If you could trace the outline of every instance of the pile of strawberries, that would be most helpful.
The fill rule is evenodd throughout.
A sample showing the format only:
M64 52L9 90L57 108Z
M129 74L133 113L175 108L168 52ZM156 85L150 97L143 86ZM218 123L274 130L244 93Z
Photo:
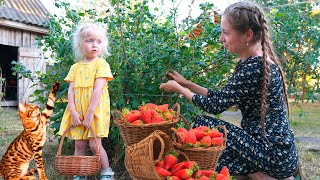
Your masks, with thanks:
M122 115L123 113L124 117L121 121L126 121L132 124L141 125L141 124L145 124L160 123L168 121L173 121L175 115L175 111L172 109L168 109L168 104L157 105L152 103L147 103L147 104L139 106L137 110L131 110L125 107L122 111Z
M168 180L228 180L232 179L226 166L223 167L220 173L216 172L213 170L201 170L197 163L194 161L186 161L178 162L178 158L179 154L178 154L173 150L172 150L164 156L164 158L156 164L155 169L159 175L164 177Z
M181 144L185 147L203 147L220 146L223 142L225 140L223 136L223 133L219 132L217 128L210 128L206 126L200 126L193 129L187 130L185 128L181 127L177 129L176 134L177 143Z

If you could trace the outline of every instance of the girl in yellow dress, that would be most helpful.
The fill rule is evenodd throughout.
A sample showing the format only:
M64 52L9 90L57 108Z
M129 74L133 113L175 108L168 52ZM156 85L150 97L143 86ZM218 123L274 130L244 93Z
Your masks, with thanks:
M108 81L113 79L109 64L102 57L109 54L107 49L108 45L108 40L104 30L99 24L90 23L86 23L77 27L73 39L73 48L76 63L72 65L67 76L64 80L69 83L68 96L68 105L63 116L59 132L62 136L69 126L75 126L67 133L67 137L75 140L75 156L84 156L86 152L86 147L88 140L91 151L96 152L96 147L92 132L87 128L91 127L97 135L101 158L101 163L102 167L100 180L113 180L114 173L109 166L109 162L107 154L101 143L101 137L108 137L110 122L110 102L108 90ZM86 179L86 176L74 176L74 180Z

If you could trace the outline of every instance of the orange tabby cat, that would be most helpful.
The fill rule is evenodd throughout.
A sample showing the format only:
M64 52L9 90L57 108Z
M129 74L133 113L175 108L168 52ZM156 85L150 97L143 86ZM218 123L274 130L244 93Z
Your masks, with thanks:
M35 173L35 169L28 171L30 161L34 159L36 163L36 169L38 172L40 180L47 180L44 170L44 166L42 156L42 148L45 142L46 136L46 126L52 114L54 106L55 97L60 85L61 84L57 82L53 84L47 103L46 108L41 113L39 107L31 104L23 104L19 103L19 108L18 112L24 128L23 132L11 143L6 152L3 156L0 165L0 175L6 180L36 180L35 176L31 175Z

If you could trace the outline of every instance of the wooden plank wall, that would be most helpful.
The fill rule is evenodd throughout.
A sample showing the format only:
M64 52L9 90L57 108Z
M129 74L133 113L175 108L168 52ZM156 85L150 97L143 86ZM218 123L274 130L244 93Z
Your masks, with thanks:
M19 47L18 53L18 59L21 63L25 65L26 69L32 72L39 71L42 73L44 73L46 69L46 64L44 59L43 54L40 48L36 42L36 37L41 35L41 34L23 30L4 27L5 26L0 26L0 44L5 45ZM18 101L23 103L24 101L28 102L34 100L29 98L35 89L39 89L42 88L41 85L33 86L32 85L39 82L32 82L28 79L23 78L18 81Z

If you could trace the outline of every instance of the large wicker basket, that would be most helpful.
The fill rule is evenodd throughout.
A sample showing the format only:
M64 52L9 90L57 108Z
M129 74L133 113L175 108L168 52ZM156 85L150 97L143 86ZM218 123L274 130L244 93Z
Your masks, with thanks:
M139 142L148 136L156 130L160 130L167 133L168 134L170 134L170 129L176 125L178 123L180 115L180 105L177 103L170 108L173 109L177 108L174 118L172 119L174 120L169 122L167 121L161 123L151 124L144 124L138 125L129 123L126 121L122 119L124 119L124 115L118 110L114 110L113 114L113 118L115 123L119 129L124 142L126 146L129 146Z
M217 166L220 155L221 157L222 151L226 148L227 136L227 132L226 127L218 125L220 126L216 126L216 128L222 129L224 134L224 139L223 143L219 146L203 147L191 147L189 148L185 147L181 144L177 143L175 134L176 130L173 128L171 129L173 133L172 134L172 142L174 147L179 150L185 153L189 158L189 159L197 162L201 169L211 169L215 170ZM183 117L181 118L184 119L184 122L187 122Z
M61 154L63 142L67 132L73 127L69 127L64 133L60 141L59 148L57 152L56 156L54 160L54 165L56 170L59 174L60 175L71 176L76 175L89 176L97 174L100 170L101 169L100 152L98 143L97 138L95 133L91 127L89 128L92 133L93 133L96 145L96 151L94 155L92 156L62 156Z
M156 130L151 134L147 137L141 141L131 146L126 147L125 156L125 165L132 179L137 180L164 180L165 178L161 176L157 173L155 169L155 165L162 159L165 153L171 150L175 150L179 155L179 161L187 161L190 159L184 153L174 149L172 142L169 136L165 133L159 130Z

